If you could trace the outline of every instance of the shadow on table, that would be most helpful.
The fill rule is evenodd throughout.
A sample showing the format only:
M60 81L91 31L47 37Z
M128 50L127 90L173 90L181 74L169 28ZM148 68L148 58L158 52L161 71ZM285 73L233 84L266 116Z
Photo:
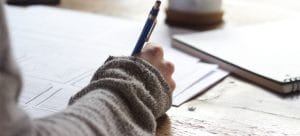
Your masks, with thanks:
M164 114L166 115L164 115L161 117L157 119L157 129L156 136L172 136L171 125L171 121L168 115Z

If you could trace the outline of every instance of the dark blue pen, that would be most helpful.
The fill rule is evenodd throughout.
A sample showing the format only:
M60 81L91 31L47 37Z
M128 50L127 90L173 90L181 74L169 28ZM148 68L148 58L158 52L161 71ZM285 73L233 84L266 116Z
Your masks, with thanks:
M151 10L148 17L143 29L137 42L133 51L131 55L133 56L134 55L141 52L142 49L145 43L146 42L148 41L154 28L156 24L156 19L159 12L159 8L161 4L161 1L159 0L157 0Z

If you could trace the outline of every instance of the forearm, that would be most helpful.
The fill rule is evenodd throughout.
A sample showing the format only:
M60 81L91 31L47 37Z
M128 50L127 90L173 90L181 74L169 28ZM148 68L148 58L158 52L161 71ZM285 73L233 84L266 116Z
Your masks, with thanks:
M19 134L20 131L24 136L31 133L30 121L26 115L17 105L17 99L20 93L21 83L21 79L18 71L12 58L11 52L9 47L10 47L9 37L4 15L3 2L4 1L0 0L0 135L7 136L14 136Z
M100 90L95 90L87 94L81 98L74 104L67 109L62 112L55 114L45 118L39 119L34 120L34 124L36 133L40 135L45 135L50 134L54 136L96 136L100 135L106 136L135 135L145 136L148 135L153 135L156 126L155 119L152 114L148 111L143 111L139 109L135 109L134 107L128 107L127 102L112 92L107 90L102 90L98 89Z
M71 99L69 107L65 110L54 115L39 119L30 119L25 112L18 107L17 102L21 89L21 79L10 53L9 46L9 40L6 26L4 16L2 3L0 3L0 92L0 135L9 136L39 136L41 135L56 136L108 135L153 135L155 131L156 125L155 119L161 116L171 106L171 96L168 85L158 71L148 63L136 58L110 58L95 74L90 84Z
M117 119L118 121L113 123L115 127L122 128L127 125L132 129L119 130L119 132L127 132L132 135L146 135L141 132L148 134L154 134L156 126L156 118L160 117L166 110L170 108L171 102L171 96L168 85L158 71L148 63L137 58L119 57L118 58L110 57L102 67L97 71L92 79L91 84L76 95L73 98L70 102L73 103L83 102L80 97L87 94L95 91L94 88L102 88L100 95L110 95L102 97L106 100L98 100L103 102L105 106L108 106L108 111L112 111L116 113L108 114L104 114L109 116L113 115L112 119ZM97 97L94 97L97 101Z
M62 135L66 136L97 135L152 135L155 133L156 125L156 119L164 113L170 106L170 95L168 87L159 73L153 67L139 59L133 58L112 58L98 70L94 76L90 84L71 99L71 105L65 110L61 112L41 119L29 120L23 112L18 112L23 118L17 118L17 114L12 114L11 119L18 119L15 121L9 120L11 131L5 130L7 132L14 132L15 136L21 134L25 136L44 135L53 135L57 136ZM10 112L18 110L16 103L12 107L4 109ZM19 130L15 128L18 124ZM22 132L22 131L26 130L26 134Z
M46 118L40 119L34 121L36 127L39 132L37 133L49 133L57 135L70 135L74 136L85 135L154 135L156 127L156 119L164 113L170 106L170 93L168 92L168 88L160 75L153 67L139 59L133 58L110 58L96 73L88 86L74 96L70 101L71 105L66 110L62 112Z

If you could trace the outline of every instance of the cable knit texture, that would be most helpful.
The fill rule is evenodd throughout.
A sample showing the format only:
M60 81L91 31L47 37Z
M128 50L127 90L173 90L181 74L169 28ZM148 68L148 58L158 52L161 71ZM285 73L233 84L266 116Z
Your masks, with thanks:
M141 135L139 136L155 135L156 123L156 119L165 113L171 107L171 95L167 84L157 69L156 69L148 63L136 57L109 57L105 63L97 70L89 84L70 99L69 106L64 110L60 112L43 118L35 119L29 118L22 109L18 107L17 102L21 88L21 79L10 53L8 33L4 18L3 5L3 0L0 4L0 136L102 136Z

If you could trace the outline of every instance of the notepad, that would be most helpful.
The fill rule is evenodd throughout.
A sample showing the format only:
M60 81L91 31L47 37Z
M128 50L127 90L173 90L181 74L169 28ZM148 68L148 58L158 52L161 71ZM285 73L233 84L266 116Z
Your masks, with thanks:
M88 84L95 71L102 65L109 55L119 56L123 55L127 56L131 53L143 24L138 22L105 16L47 7L39 6L23 8L8 6L6 8L12 43L14 54L24 77L24 85L19 103L32 117L42 117L62 110L67 106L69 98ZM165 52L165 59L172 61L175 65L176 69L173 77L178 85L173 96L173 105L178 106L195 96L225 77L228 73L219 69L217 65L204 63L200 62L198 58L190 56L170 47L171 38L167 27L158 26L157 31L154 31L151 41L157 42L162 44Z
M219 64L220 67L259 85L280 93L288 93L300 90L300 61L299 63L300 55L300 37L299 39L300 31L300 19L289 19L287 20L264 24L233 29L234 28L229 28L222 30L184 35L177 35L173 37L173 45L177 48L195 55L208 62Z

